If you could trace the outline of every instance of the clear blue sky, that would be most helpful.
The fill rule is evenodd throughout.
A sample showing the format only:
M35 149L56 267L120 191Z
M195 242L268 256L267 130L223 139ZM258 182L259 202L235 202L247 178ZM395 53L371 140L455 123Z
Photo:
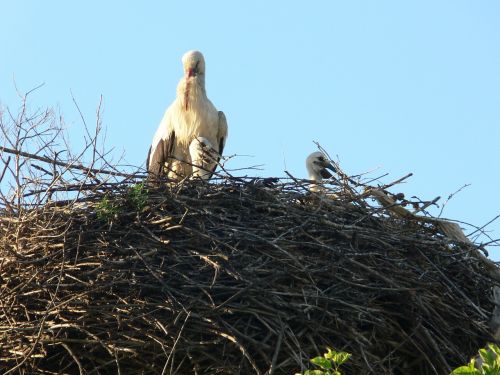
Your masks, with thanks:
M425 199L448 195L467 183L472 185L450 200L443 216L481 226L500 213L500 1L427 0L421 1L189 1L0 1L0 101L3 106L17 106L14 79L21 92L45 83L31 98L32 107L57 106L75 135L82 125L71 98L72 91L89 123L93 122L100 95L104 96L103 120L107 130L107 143L132 164L138 165L144 162L150 142L165 109L174 98L176 85L182 74L180 58L185 51L196 48L204 53L207 65L207 92L216 107L227 114L230 131L225 153L247 155L234 158L228 166L234 168L263 164L262 176L283 176L285 167L297 177L305 177L304 158L316 148L312 140L317 140L333 155L338 155L343 169L352 175L378 168L376 174L389 173L386 183L413 171L414 177L396 190ZM494 238L500 238L500 225L499 220L489 227ZM490 247L492 259L500 260L500 248Z

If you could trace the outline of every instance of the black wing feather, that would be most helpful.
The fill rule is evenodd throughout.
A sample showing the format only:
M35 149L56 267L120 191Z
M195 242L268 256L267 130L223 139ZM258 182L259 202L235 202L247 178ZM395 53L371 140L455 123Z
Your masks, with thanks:
M218 152L218 156L216 162L217 162L214 166L211 171L212 173L210 176L211 179L212 174L214 173L216 169L219 164L223 150L224 146L224 137L220 138L219 143Z
M169 136L165 139L160 139L157 145L153 154L151 154L152 147L150 147L148 154L148 159L147 163L148 173L158 177L165 172L165 164L168 164L170 159L173 154L175 139L175 132L171 132Z
M218 149L217 148L218 155L217 162L214 166L212 170L211 169L212 174L214 173L216 169L219 164L221 157L222 156L225 142L225 137L221 137L219 140ZM226 122L224 113L222 111L218 111L219 123L219 127L220 125L221 119L223 119L225 124L226 129L227 128L227 124Z

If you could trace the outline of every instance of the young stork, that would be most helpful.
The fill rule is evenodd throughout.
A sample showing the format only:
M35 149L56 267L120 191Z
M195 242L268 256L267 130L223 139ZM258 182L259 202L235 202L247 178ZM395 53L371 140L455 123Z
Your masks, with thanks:
M157 177L163 175L176 180L192 175L193 171L190 150L190 145L196 137L203 137L218 153L216 162L209 163L209 171L203 175L204 180L210 178L215 169L222 154L227 136L228 127L224 113L217 110L207 96L205 89L205 59L200 51L189 51L183 55L182 59L184 74L177 87L177 95L174 101L167 109L154 136L153 141L148 154L147 167L150 174Z
M192 141L189 147L189 153L191 157L192 169L192 178L196 179L200 179L205 181L209 179L213 173L220 159L220 156L208 139L201 137L195 137Z
M323 153L318 151L311 154L307 157L306 162L306 166L309 178L311 180L315 182L321 183L324 178L329 178L333 176L327 169L337 173L337 169L332 165L328 159ZM321 192L321 187L316 184L312 184L309 191L316 192Z

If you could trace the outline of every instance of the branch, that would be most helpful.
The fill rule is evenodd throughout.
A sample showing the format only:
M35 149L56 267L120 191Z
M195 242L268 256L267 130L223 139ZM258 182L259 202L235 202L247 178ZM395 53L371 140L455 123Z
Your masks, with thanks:
M28 158L37 160L48 163L52 165L56 165L64 167L70 169L74 169L81 170L88 173L103 174L114 176L126 177L127 178L131 178L135 175L126 173L111 171L101 169L91 168L86 167L81 164L76 164L73 162L68 163L62 162L57 161L50 158L45 157L5 147L0 146L0 151Z

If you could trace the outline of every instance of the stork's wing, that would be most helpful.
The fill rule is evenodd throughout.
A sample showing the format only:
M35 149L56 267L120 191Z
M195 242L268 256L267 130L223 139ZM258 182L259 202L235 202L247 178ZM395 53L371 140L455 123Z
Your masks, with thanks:
M175 132L171 131L166 138L160 138L157 144L150 147L148 154L147 166L148 168L148 173L153 175L159 177L163 172L168 173L168 166L170 163L170 159L173 154L173 150L175 142ZM165 166L167 166L167 170L165 171Z
M218 111L218 119L219 117L218 126L218 145L215 145L218 147L217 151L219 155L218 154L217 162L214 166L212 170L212 174L215 170L219 162L222 155L227 137L228 132L228 128L227 121L225 115L222 111Z

